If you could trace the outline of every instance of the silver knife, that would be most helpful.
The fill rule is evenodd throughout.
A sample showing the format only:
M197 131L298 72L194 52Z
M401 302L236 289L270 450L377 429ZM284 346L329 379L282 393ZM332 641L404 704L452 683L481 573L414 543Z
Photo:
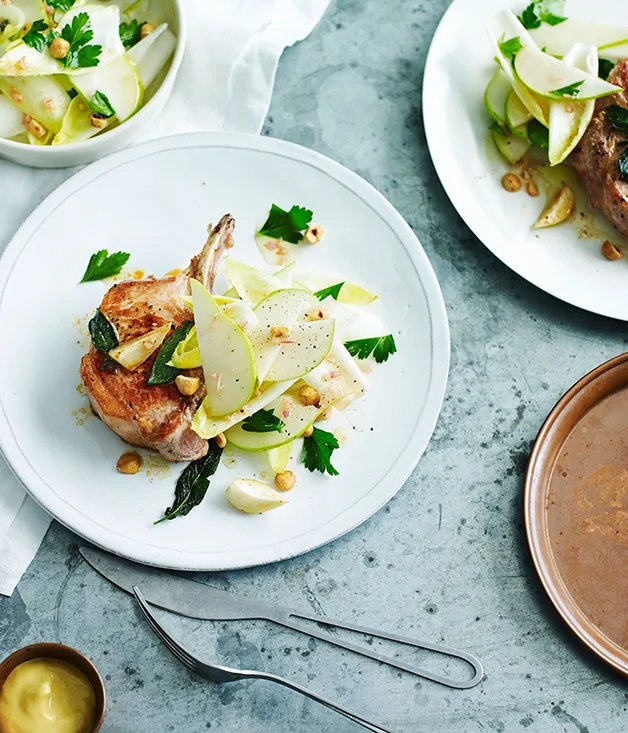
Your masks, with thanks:
M134 586L138 586L146 600L159 607L189 617L204 620L224 621L229 620L267 620L393 667L453 688L466 689L473 687L482 680L484 672L481 662L472 654L436 643L415 640L411 638L292 609L223 590L187 579L177 574L138 564L90 547L82 547L79 552L91 566L108 580L132 595ZM300 620L312 621L324 626L342 629L434 652L465 661L474 669L474 676L467 680L458 680L407 664L400 660L380 654L368 647L359 645L331 636L320 629L300 622Z

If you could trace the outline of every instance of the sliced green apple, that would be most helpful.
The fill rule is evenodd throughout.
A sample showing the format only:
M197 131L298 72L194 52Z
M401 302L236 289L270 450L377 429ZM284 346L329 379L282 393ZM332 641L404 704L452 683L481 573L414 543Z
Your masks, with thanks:
M484 103L487 111L492 118L500 124L506 123L506 103L509 95L512 91L512 86L510 81L502 69L498 68L485 89L484 98Z
M517 135L506 135L499 130L493 129L491 133L498 150L511 166L517 163L527 154L531 147L531 143L527 140Z
M280 350L266 376L267 381L287 381L303 377L317 367L329 353L333 345L335 325L335 320L326 319L324 320L294 324L286 337L280 344Z
M302 405L298 395L299 385L298 382L275 400L267 405L265 409L271 410L285 425L280 432L265 433L251 432L244 430L241 422L230 429L224 434L231 444L243 450L255 452L266 451L290 443L314 423L320 413L331 405L322 399L319 407Z
M539 48L545 48L548 54L562 57L566 55L575 43L579 42L589 45L594 45L599 48L623 43L628 41L628 28L615 25L602 24L593 22L581 21L570 18L554 26L544 23L539 28L529 31L532 37Z
M31 23L39 19L46 19L47 17L44 0L12 0L12 5L20 9L24 15L26 23Z
M37 76L35 77L26 77L0 78L0 90L10 98L19 108L23 112L38 120L47 130L56 133L61 129L65 115L70 104L70 98L56 79L50 76Z
M193 417L192 428L201 438L210 439L225 431L256 412L267 407L272 402L278 398L291 385L286 383L265 383L260 386L258 394L239 410L228 416L217 418L212 417L205 399Z
M508 96L505 109L506 121L510 130L513 134L517 134L517 130L524 130L523 137L527 136L525 133L525 124L533 118L533 116L521 101L514 91L511 90Z
M581 102L551 102L550 107L550 119L548 155L550 166L558 165L566 159L580 141L585 133L593 116L595 109L595 100L589 100ZM576 43L563 58L563 62L577 69L597 75L598 63L597 50L595 46L586 46L580 43Z
M233 479L226 490L226 495L230 504L240 511L250 514L259 514L276 508L288 502L284 494L264 483L250 478Z
M23 117L23 112L12 102L4 94L0 94L0 137L5 138L11 138L24 132Z
M207 289L198 281L190 280L196 328L207 393L206 399L212 416L223 416L235 412L248 402L254 391L257 378L253 351L250 342L243 329L221 310Z
M87 140L102 131L90 124L90 115L92 111L81 97L77 96L71 101L64 117L61 129L55 136L52 141L52 145L60 145Z
M119 122L123 122L135 113L142 104L144 90L134 64L125 56L120 56L104 66L98 66L86 73L72 78L72 82L79 93L89 105L97 92L104 93L115 111L115 115Z
M525 46L516 55L514 61L514 69L518 78L531 92L545 99L560 101L570 100L581 101L603 97L621 91L620 87L611 84L599 78L596 73L591 74L568 64L561 60L540 51L535 47Z
M600 56L610 61L617 62L628 57L628 40L627 42L614 46L606 47L600 50Z
M302 289L290 288L275 291L259 302L254 310L258 318L260 327L279 326L289 327L321 303L313 293Z
M265 273L251 266L232 259L228 259L225 268L225 273L228 280L238 293L239 297L254 304L257 304L273 292L284 288L285 286L282 280L273 275Z

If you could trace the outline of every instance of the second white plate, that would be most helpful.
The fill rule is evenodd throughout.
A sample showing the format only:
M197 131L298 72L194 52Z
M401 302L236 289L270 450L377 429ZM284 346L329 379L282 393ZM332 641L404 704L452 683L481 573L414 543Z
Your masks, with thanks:
M437 173L450 199L470 229L500 260L531 283L562 300L592 312L628 321L628 258L618 262L606 261L599 251L603 238L618 239L619 235L600 213L595 216L595 238L580 237L581 231L573 222L542 231L530 229L545 203L543 196L531 199L523 193L509 194L502 188L500 179L507 167L500 162L488 133L489 119L483 105L484 89L495 70L490 42L485 26L494 14L506 7L519 14L527 4L527 0L454 0L444 16L434 36L426 63L423 92L423 113L428 144ZM612 24L628 24L628 12L622 20L616 0L598 0L594 5L586 0L567 0L566 15L574 18Z
M141 562L178 569L215 570L268 563L316 548L357 526L388 501L405 482L426 447L440 411L448 372L449 332L443 300L435 275L416 237L394 208L366 182L341 166L307 149L267 138L215 133L190 135L155 141L113 155L84 169L47 198L21 228L0 260L0 339L5 357L0 363L0 445L7 460L33 497L58 520L103 548ZM180 466L159 467L131 477L116 473L116 459L126 448L120 439L89 413L87 398L79 392L78 362L88 345L87 320L112 282L78 284L90 255L99 248L130 251L132 268L159 275L186 264L203 245L207 223L230 211L237 221L233 257L258 265L262 263L252 236L274 202L287 208L296 203L309 206L327 233L324 241L306 249L303 266L349 278L380 294L375 308L397 341L398 353L372 373L369 395L347 411L348 439L333 459L341 475L332 479L297 468L298 482L285 506L264 516L240 514L229 505L223 493L230 479L270 470L263 456L240 456L222 463L202 504L187 516L155 526L151 523L170 505Z

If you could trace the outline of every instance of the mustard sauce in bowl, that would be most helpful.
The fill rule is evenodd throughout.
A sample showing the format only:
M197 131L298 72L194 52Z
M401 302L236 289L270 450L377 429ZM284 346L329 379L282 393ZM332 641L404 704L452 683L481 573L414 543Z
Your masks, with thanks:
M0 665L0 733L93 733L99 730L104 713L104 688L98 673L89 660L77 651L61 644L37 644L16 652Z

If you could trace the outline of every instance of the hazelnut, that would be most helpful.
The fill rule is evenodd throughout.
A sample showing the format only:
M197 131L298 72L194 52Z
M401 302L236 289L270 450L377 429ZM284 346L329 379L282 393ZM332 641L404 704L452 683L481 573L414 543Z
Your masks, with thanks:
M227 444L227 440L224 434L225 433L219 433L215 438L215 442L218 447L220 448L224 448Z
M537 186L535 182L531 179L526 185L526 192L529 196L533 197L537 197L539 195L539 191Z
M92 112L89 117L89 121L91 126L99 129L103 129L107 126L108 122L107 118L103 114L96 112Z
M309 385L304 385L300 387L298 394L300 402L305 406L319 406L320 402L320 395L318 391L314 388Z
M508 173L503 176L501 180L504 189L509 192L516 192L520 190L522 185L520 180L517 175L512 173Z
M302 433L303 437L308 438L312 436L313 434L314 427L311 425Z
M182 395L189 396L193 395L199 388L200 384L200 380L198 377L194 377L182 375L178 375L175 379L175 383L179 391Z
M608 260L613 261L623 258L623 252L614 244L607 239L602 245L601 249L602 253Z
M295 486L296 482L296 475L291 470L287 470L276 474L275 479L275 485L278 490L283 491L289 491Z
M307 319L310 321L318 321L323 320L327 318L329 315L325 308L320 307L315 308L307 314Z
M117 464L117 470L122 473L127 474L135 474L139 472L142 466L142 457L136 452L126 452L119 457Z
M272 340L276 343L281 341L289 336L289 329L284 326L271 326L270 331Z
M313 224L308 227L308 228L304 236L307 242L311 244L317 244L324 235L324 229L321 225Z
M46 136L47 132L46 128L43 125L33 118L31 118L27 125L27 128L31 135L38 139L42 139Z
M10 90L9 94L12 100L17 104L21 103L23 99L23 95L14 87L13 86Z
M155 30L155 26L149 23L144 23L141 28L140 35L141 39L145 38L151 33Z
M70 49L70 43L66 40L60 37L56 37L51 43L49 47L50 54L57 59L62 59L66 57Z

